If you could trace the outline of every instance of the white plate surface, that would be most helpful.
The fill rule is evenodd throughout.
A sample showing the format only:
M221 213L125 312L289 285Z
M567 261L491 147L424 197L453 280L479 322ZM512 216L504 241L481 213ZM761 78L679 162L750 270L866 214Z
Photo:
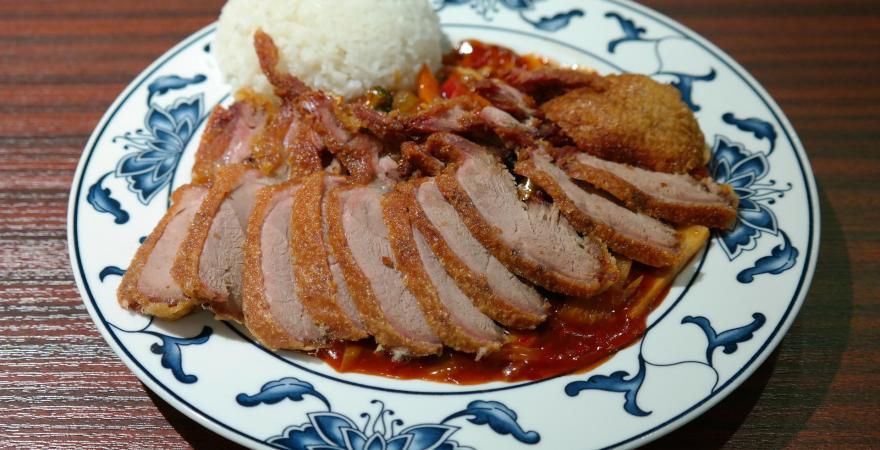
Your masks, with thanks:
M811 281L818 249L819 215L814 177L801 144L786 118L759 84L723 52L680 24L644 7L621 1L435 0L445 30L454 41L470 37L548 56L563 63L589 66L603 72L639 72L676 85L695 113L714 153L710 169L717 180L734 185L742 199L736 229L712 237L709 247L679 276L665 301L649 316L649 329L643 339L589 372L534 382L459 386L335 372L322 362L291 352L272 353L258 346L237 327L216 321L203 312L173 323L156 321L122 310L116 303L115 289L141 238L147 235L167 208L169 192L187 181L205 118L216 104L230 100L209 50L215 26L200 30L157 60L120 95L97 127L85 149L72 186L68 216L70 256L77 283L93 321L116 353L149 388L187 415L231 440L256 448L377 450L458 449L577 449L636 446L661 436L703 413L743 382L777 345L798 312Z

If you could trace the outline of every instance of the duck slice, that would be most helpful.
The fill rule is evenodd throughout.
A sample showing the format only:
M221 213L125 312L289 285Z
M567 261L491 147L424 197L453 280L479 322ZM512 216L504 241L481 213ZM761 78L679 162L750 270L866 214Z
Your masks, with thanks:
M332 176L322 173L317 173L304 178L302 185L293 197L290 247L293 260L293 273L296 280L296 293L306 309L316 321L326 327L332 338L344 340L356 340L368 337L353 300L350 295L340 266L329 249L329 245L326 215L327 193L344 181L344 177Z
M227 165L241 163L251 158L254 143L270 119L270 100L257 95L247 95L237 101L227 109L218 105L211 114L208 120L195 156L195 161L192 171L193 182L199 184L206 184L210 182L221 168Z
M424 149L424 145L420 145L412 141L402 142L400 149L400 155L399 172L403 177L414 176L434 176L440 173L445 166L441 161L431 155Z
M311 124L310 120L304 117L299 109L295 108L289 112L293 117L282 142L288 161L292 176L302 176L320 171L322 167L322 155L324 151L324 144L320 136Z
M414 193L409 199L410 216L414 225L433 251L449 275L455 280L459 287L483 313L505 326L520 329L530 329L545 321L548 304L545 299L531 286L512 273L479 242L473 237L453 206L447 202L433 178L425 178L408 186Z
M474 82L473 87L476 93L485 98L496 107L512 115L521 120L534 116L536 112L535 107L535 101L530 97L502 80L495 78L487 78Z
M551 291L577 297L587 297L599 293L616 280L617 276L614 260L602 243L590 237L581 237L568 221L553 206L539 202L525 203L519 200L514 178L485 148L456 135L440 133L431 136L428 141L429 148L456 161L448 166L441 175L436 178L438 187L449 203L453 205L473 236L513 272Z
M297 294L297 285L294 274L291 256L291 215L294 196L302 186L294 180L282 184L265 187L258 192L248 221L244 250L244 264L242 284L244 317L247 328L265 346L274 349L313 349L321 346L326 340L326 334L305 308Z
M412 224L409 218L408 205L413 204L412 189L406 190L405 182L401 190L389 192L382 197L382 206L391 246L397 268L403 275L403 282L417 298L428 323L444 344L456 350L468 353L476 353L478 359L484 354L497 350L506 340L505 332L488 317L475 307L473 303L458 287L455 282L446 272L432 251L425 237Z
M172 205L137 251L133 260L123 277L117 292L118 303L124 308L155 316L164 319L173 320L188 314L199 302L187 297L171 275L168 264L175 256L199 207L206 196L208 189L198 185L186 185L177 189L172 195Z
M524 93L533 95L541 102L562 94L572 89L583 87L590 87L596 90L603 90L605 85L603 77L597 73L576 69L547 66L530 70L518 68L511 68L501 74L501 78L515 88Z
M322 167L321 158L322 145L308 125L306 120L301 117L295 100L282 99L279 107L269 120L261 133L254 138L252 145L252 159L264 173L284 173L291 179L319 171Z
M595 193L590 192L579 186L551 161L550 157L542 150L532 150L529 159L516 163L515 172L526 177L550 195L563 213L579 231L595 235L604 241L614 251L632 259L651 266L662 267L673 265L681 259L680 244L680 237L675 229L651 217L631 211Z
M298 99L301 116L308 118L308 125L311 130L329 152L333 154L345 169L353 182L362 183L368 183L376 177L378 168L378 155L384 152L384 142L369 134L360 132L360 124L356 117L347 115L346 108L337 105L337 100L322 92L313 92L302 96Z
M384 190L375 184L338 186L331 191L327 210L328 236L332 251L342 270L349 291L357 306L367 331L373 336L381 347L389 350L395 359L410 356L420 356L441 353L442 346L439 338L428 323L418 301L404 284L401 273L396 269L382 212L381 199Z
M270 179L262 177L260 172L245 165L232 165L223 168L218 172L205 199L200 206L174 261L171 273L187 296L203 301L219 317L241 321L243 249L248 218L251 212L258 189L272 183Z
M612 195L630 208L673 223L687 225L697 224L722 229L730 227L736 220L738 198L730 186L716 183L709 178L698 180L687 174L674 174L650 171L624 164L607 161L585 153L574 153L563 158L558 164L572 178L586 182Z

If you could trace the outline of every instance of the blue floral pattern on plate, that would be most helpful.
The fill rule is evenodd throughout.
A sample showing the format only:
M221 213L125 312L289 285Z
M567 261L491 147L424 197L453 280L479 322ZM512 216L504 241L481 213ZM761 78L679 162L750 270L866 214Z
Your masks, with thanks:
M580 7L557 12L549 16L544 16L534 19L529 17L526 13L535 10L535 4L541 0L433 0L435 10L439 11L448 6L455 6L468 5L480 16L487 21L491 21L494 15L500 11L499 6L511 11L515 11L523 21L529 24L536 29L547 32L554 32L569 26L572 20L579 17L583 17L586 13Z
M396 430L405 423L400 419L386 420L395 414L393 410L387 409L381 400L370 401L381 406L375 417L365 412L359 415L367 420L361 428L353 420L338 412L334 412L327 398L316 390L312 384L292 377L287 377L264 384L258 393L251 395L241 393L236 396L236 400L241 406L252 407L261 404L276 404L284 400L301 401L308 395L318 399L326 406L327 411L307 412L308 423L287 427L280 435L268 438L267 443L277 447L294 450L451 450L470 448L461 446L450 438L460 428L447 423L462 416L474 425L488 425L491 430L501 435L510 435L518 441L527 444L537 444L541 436L535 431L526 431L519 425L517 413L500 402L477 400L469 402L465 409L452 413L438 423L423 423Z
M645 380L648 366L662 367L686 363L697 363L708 367L715 372L715 382L711 390L713 393L717 388L720 376L714 366L713 361L714 351L721 346L725 354L732 354L737 351L738 345L753 338L754 332L762 327L767 320L762 313L754 313L752 321L745 325L732 329L717 333L707 318L700 316L695 317L687 316L682 319L681 324L695 324L702 330L708 340L705 354L706 362L687 360L669 364L651 363L644 358L642 349L650 334L646 335L640 343L638 358L638 369L634 376L625 371L617 371L607 375L593 375L585 381L577 381L566 384L564 391L569 397L575 397L585 390L598 390L623 393L625 401L623 407L628 414L639 417L649 416L652 412L643 410L638 404L638 394Z
M742 283L751 283L758 274L779 274L793 267L799 252L792 244L787 235L779 228L776 216L770 208L778 198L782 198L793 186L789 183L784 187L778 187L775 180L763 181L769 173L770 167L766 154L750 152L741 144L731 142L727 137L719 136L716 140L710 165L710 170L716 180L731 186L739 197L739 203L737 220L732 229L717 233L717 239L725 253L731 261L740 256L743 252L753 250L762 234L781 235L783 243L771 251L771 255L758 259L754 266L740 271L736 279ZM754 134L758 136L769 137L774 136L764 127L758 127ZM775 144L771 140L770 149ZM753 124L749 129L755 129Z
M116 176L127 180L130 191L136 194L141 203L148 204L162 188L168 187L184 148L192 137L203 116L203 96L196 96L176 99L172 105L166 108L152 103L145 119L145 131L137 130L133 133L128 133L118 138L126 142L124 148L138 150L127 155L120 160L116 169Z
M86 200L98 212L111 214L114 218L114 223L121 225L129 221L129 213L123 209L119 201L113 198L111 189L103 187L102 183L113 172L108 172L100 177L89 189Z
M170 188L173 176L185 147L193 137L198 126L205 117L202 95L177 98L169 105L163 106L153 102L154 97L206 81L207 77L203 73L187 78L172 74L159 77L148 86L146 102L149 109L144 118L144 129L138 129L112 139L124 142L123 150L136 149L119 160L115 171L104 174L89 189L88 202L98 211L114 215L116 224L125 224L130 216L121 206L119 201L111 197L111 190L101 185L110 174L127 181L129 191L135 193L139 202L146 205L164 188Z
M201 345L207 342L213 333L213 329L208 326L204 326L198 334L192 337L178 337L156 331L149 330L154 321L154 317L150 317L149 321L142 328L135 330L129 330L121 328L111 323L108 325L121 332L132 334L146 334L160 339L160 343L155 343L150 346L150 351L157 355L161 355L161 363L162 367L169 369L177 381L186 384L196 383L199 378L195 375L186 373L183 369L183 358L181 346Z

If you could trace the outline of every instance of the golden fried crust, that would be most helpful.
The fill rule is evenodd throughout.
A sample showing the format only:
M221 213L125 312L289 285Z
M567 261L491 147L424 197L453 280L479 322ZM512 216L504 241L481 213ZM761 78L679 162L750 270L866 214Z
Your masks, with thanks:
M188 189L205 189L199 186L183 185L172 193L172 205L144 242L139 247L117 290L117 299L121 307L167 320L175 320L188 314L199 302L185 296L170 302L150 297L142 293L138 288L139 279L152 251L161 238L168 224L180 211L181 207L177 202Z
M252 139L252 157L263 174L268 176L274 173L285 164L288 152L284 147L284 139L294 119L294 106L284 99L279 109L266 121L266 125L259 134Z
M580 210L568 197L553 177L541 170L537 169L530 160L517 162L515 172L530 179L534 183L551 196L560 210L576 229L582 233L595 236L605 242L616 252L635 260L654 267L664 267L673 265L680 260L682 256L677 245L676 250L671 250L650 244L642 240L630 239L622 235L608 225L594 221ZM680 236L675 237L680 241Z
M249 90L241 90L235 94L235 102L228 109L219 105L214 108L203 132L192 170L192 184L207 184L211 183L216 174L224 166L223 157L232 142L239 119L247 119L250 114L265 114L265 125L271 123L276 112L276 108L269 98ZM247 144L252 151L266 130L264 125L249 140ZM260 161L261 167L273 163L269 157L266 162ZM267 157L264 151L261 157ZM270 172L268 167L266 173Z
M578 162L574 155L569 155L560 162L560 166L572 178L587 182L615 197L631 209L640 211L657 218L677 224L686 225L698 224L714 228L726 229L734 224L737 216L738 198L731 186L717 183L708 178L700 181L700 187L717 194L719 201L711 203L697 203L671 202L643 191L612 172Z
M328 234L332 251L343 272L349 290L368 332L373 336L378 344L388 349L403 348L407 349L410 356L423 356L441 353L443 348L440 344L418 341L402 335L389 323L372 290L369 280L358 266L349 248L342 221L342 203L340 195L345 190L362 187L362 185L343 185L335 188L328 193L329 201L327 206Z
M321 154L323 150L321 139L310 123L312 119L303 117L301 113L295 110L290 113L293 115L291 126L296 127L294 135L287 138L287 141L283 142L284 146L283 150L286 155L291 174L298 176L304 176L322 170L323 166L321 158Z
M279 51L272 38L261 29L257 29L254 34L253 39L253 45L258 58L261 69L264 74L273 86L277 96L284 98L293 98L309 90L309 89L302 81L291 75L278 70L279 55Z
M311 350L321 346L322 342L307 342L287 333L275 319L271 311L265 293L264 279L262 269L262 245L261 241L263 226L267 216L275 204L273 200L277 195L297 185L299 180L291 180L284 183L263 188L256 195L253 209L249 219L244 247L243 292L243 305L244 323L248 329L264 346L274 349L288 349Z
M443 163L426 152L423 147L412 141L407 141L400 146L401 158L398 170L404 176L408 176L415 174L426 176L434 176L441 172L444 166Z
M389 240L396 262L396 268L402 273L404 283L417 299L426 318L433 331L439 336L445 345L462 352L484 354L497 350L504 342L476 338L456 324L443 304L436 289L424 268L413 236L412 227L408 216L407 205L412 204L414 198L405 199L412 191L401 190L387 193L382 198L383 213L389 234Z
M568 277L547 268L528 258L522 256L500 239L501 231L495 227L487 223L475 206L467 193L458 183L456 176L460 163L454 163L447 166L442 175L435 178L438 188L449 203L453 205L472 235L494 256L513 272L551 291L575 297L584 298L599 294L617 279L617 273L614 261L604 246L598 242L589 247L596 250L595 255L601 266L592 280L579 280Z
M608 85L601 92L591 88L578 89L544 103L541 108L546 118L558 125L581 149L602 158L663 172L684 173L707 163L708 154L704 136L691 110L681 99L679 91L671 86L659 83L644 75L626 74L605 77Z
M645 309L650 308L655 304L655 300L667 287L671 285L687 263L705 246L710 236L709 228L699 225L681 227L678 232L681 237L681 249L682 257L672 266L663 268L654 272L651 277L642 281L638 288L638 294L630 302L631 307L628 313L629 318L643 317Z
M205 306L221 318L241 321L243 317L240 312L230 302L226 294L216 292L204 283L200 276L200 263L202 252L215 216L221 205L230 193L239 186L242 176L249 170L254 170L248 165L242 163L223 167L217 174L205 199L199 208L178 251L171 269L172 276L187 296L205 302Z
M418 202L415 195L420 184L427 179L423 179L400 185L398 189L406 194L403 198L407 204L410 219L415 227L420 231L447 272L466 295L473 300L476 307L482 312L497 322L507 327L518 329L532 329L541 323L546 319L546 314L537 314L517 308L495 294L488 283L485 274L478 274L473 272L452 250L424 212Z
M323 238L322 205L325 173L315 173L305 178L300 189L294 194L291 223L291 238L290 242L297 293L305 308L315 321L327 328L332 338L343 340L358 340L368 337L367 332L350 319L336 301L336 286L329 267L327 248Z
M547 99L576 88L589 87L595 90L602 90L605 86L605 78L595 72L577 69L544 66L535 69L527 70L519 68L511 68L502 71L500 75L502 79L522 92L533 96L539 99Z
M197 151L195 155L195 161L192 171L193 184L204 184L209 182L213 176L216 162L224 153L231 142L236 115L234 111L218 105L214 109L209 117Z

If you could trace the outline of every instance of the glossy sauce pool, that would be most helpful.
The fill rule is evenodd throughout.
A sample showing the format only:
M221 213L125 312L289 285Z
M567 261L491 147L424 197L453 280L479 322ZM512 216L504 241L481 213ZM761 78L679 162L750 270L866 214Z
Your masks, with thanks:
M385 353L375 351L376 345L372 340L353 342L339 342L319 351L315 354L339 372L354 372L403 379L418 379L457 384L475 384L496 381L519 381L536 380L589 369L638 340L645 331L647 314L668 294L669 282L665 272L634 264L625 284L629 289L613 289L595 298L586 300L562 299L551 299L551 309L547 320L535 330L513 331L509 342L498 351L475 360L473 355L447 349L441 356L394 361Z

